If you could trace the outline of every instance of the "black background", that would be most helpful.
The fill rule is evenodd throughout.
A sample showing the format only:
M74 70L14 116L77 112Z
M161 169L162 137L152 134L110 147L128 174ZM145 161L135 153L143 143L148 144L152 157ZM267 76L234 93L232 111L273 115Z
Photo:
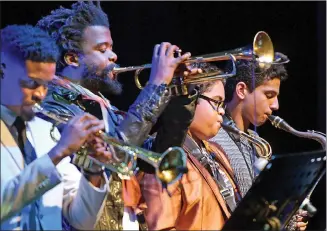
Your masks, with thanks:
M280 108L275 114L285 119L290 125L299 130L304 131L310 129L326 133L326 2L179 2L113 2L105 1L101 3L104 11L108 14L114 43L114 50L118 56L118 63L122 66L138 65L151 62L152 51L155 44L165 41L178 45L184 52L189 51L194 55L206 54L244 46L252 43L255 33L262 30L267 32L270 36L274 45L275 51L279 51L287 55L291 61L287 66L289 77L281 86L281 93L279 98ZM72 2L1 2L1 29L9 24L35 24L38 20L60 6L69 7ZM269 122L257 130L272 146L274 154L307 151L319 149L320 145L314 141L298 138L272 127ZM309 229L326 229L326 182L324 178L313 197L313 201L320 211L309 223ZM113 104L119 108L125 110L133 103L139 91L134 84L132 73L121 74L120 80L124 85L124 94L120 97L111 97Z

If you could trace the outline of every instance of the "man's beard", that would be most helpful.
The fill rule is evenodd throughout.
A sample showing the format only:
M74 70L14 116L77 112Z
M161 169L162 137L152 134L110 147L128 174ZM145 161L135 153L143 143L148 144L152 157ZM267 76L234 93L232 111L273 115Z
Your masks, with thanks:
M94 67L92 68L85 68L85 69L82 76L81 85L94 93L96 93L100 92L105 95L107 94L116 95L120 95L122 92L122 84L115 79L111 79L108 74L109 74L116 65L110 65L104 69L103 69L100 74Z

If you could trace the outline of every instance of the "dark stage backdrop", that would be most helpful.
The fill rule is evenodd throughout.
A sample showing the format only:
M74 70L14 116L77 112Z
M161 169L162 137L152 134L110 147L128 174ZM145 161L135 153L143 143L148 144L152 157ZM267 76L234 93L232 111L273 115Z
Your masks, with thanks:
M275 50L285 53L291 61L287 66L290 78L282 84L279 100L281 109L275 113L285 119L290 125L299 130L311 129L326 132L326 2L115 2L103 1L102 7L109 17L114 45L114 50L118 55L118 62L121 66L142 64L151 62L152 51L155 44L164 41L168 41L179 46L184 52L189 51L194 55L216 52L239 47L251 44L256 33L261 30L266 31L272 39ZM8 24L35 24L40 17L47 15L51 10L61 6L68 7L73 2L1 2L1 29ZM260 135L270 142L275 154L294 152L308 151L321 148L316 142L298 138L276 129L268 123L258 129ZM132 73L121 74L120 80L124 85L124 93L122 97L111 98L113 104L126 111L140 91L134 85ZM325 228L326 190L325 178L318 188L316 195L313 199L320 211L310 224L309 229Z

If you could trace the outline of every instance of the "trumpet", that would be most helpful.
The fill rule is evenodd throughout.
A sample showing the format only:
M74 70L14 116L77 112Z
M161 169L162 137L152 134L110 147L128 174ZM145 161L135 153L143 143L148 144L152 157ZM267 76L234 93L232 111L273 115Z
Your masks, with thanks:
M186 163L186 155L182 148L178 147L171 147L161 154L146 150L136 146L124 143L124 142L108 135L101 130L96 133L104 142L119 150L120 158L113 153L113 161L109 163L103 163L89 156L87 157L96 163L112 171L119 173L124 176L131 176L137 168L136 165L137 158L141 159L154 167L157 180L163 184L161 185L168 185L180 179L183 174L187 172ZM51 118L59 123L67 123L73 116L57 114L45 109L40 104L35 104L32 110L36 113L40 113ZM88 151L82 147L82 151L78 151L80 155L87 155Z
M210 71L209 73L200 73L192 76L192 78L174 77L171 84L169 86L170 92L175 95L188 95L187 85L190 84L205 83L203 82L213 81L221 79L226 79L236 75L236 67L235 63L236 59L233 55L229 54L230 55L226 55L226 60L230 59L232 62L232 69L230 73L225 73L221 74L219 70ZM144 88L140 82L139 79L140 72L145 69L150 69L152 65L150 64L140 65L142 66L119 67L113 67L113 73L117 74L130 71L135 71L134 80L135 84L139 90ZM183 63L188 63L193 64L191 63L209 62L202 58L198 56L196 60L189 59Z
M252 60L259 63L260 68L269 68L273 64L278 64L274 60L274 50L273 45L269 36L265 31L259 31L255 36L252 45L221 52L191 57L182 64L187 64L209 62L223 61L230 60L233 62L233 70L229 73L220 74L217 72L202 74L195 75L194 77L187 79L180 79L177 81L173 81L173 87L177 85L181 85L198 83L210 81L214 80L225 79L233 76L236 74L235 61L238 60ZM139 80L139 75L142 70L151 68L152 67L151 63L138 66L122 67L116 67L112 70L115 74L131 71L135 71L134 79L136 85L139 89L143 88ZM279 65L282 62L278 62Z

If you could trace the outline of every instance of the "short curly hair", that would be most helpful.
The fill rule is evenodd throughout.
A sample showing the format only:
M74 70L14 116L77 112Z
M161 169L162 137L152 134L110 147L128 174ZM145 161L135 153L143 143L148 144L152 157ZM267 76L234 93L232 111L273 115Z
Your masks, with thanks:
M275 79L273 78L278 78L281 80L285 80L288 78L288 74L284 64L277 64L271 65L268 69L264 69L260 68L258 63L248 60L237 60L236 63L237 72L235 76L231 78L227 79L225 86L226 102L230 102L232 100L233 96L236 86L239 82L244 82L251 92L257 87L263 84L265 81ZM278 57L282 60L288 60L288 57L281 53L276 52L274 57ZM255 76L254 89L253 86L253 71Z
M201 83L194 84L190 84L189 89L189 90L196 89L200 95L201 94L202 94L211 90L214 85L218 80L222 81L223 84L225 84L226 80L224 79L217 79L217 81L214 81L214 80ZM217 71L219 75L224 73L223 72L223 71L214 64L212 63L203 63L199 62L201 63L195 63L191 64L191 67L194 68L198 68L202 70L204 74L205 73L209 73L215 71Z
M99 1L97 1L97 6L91 1L86 2L82 1L79 1L71 5L71 9L68 9L61 6L60 8L52 11L50 15L44 17L38 21L37 26L44 30L48 32L51 36L57 43L63 56L66 51L73 51L78 53L82 53L82 48L81 44L83 40L83 33L85 29L89 26L104 26L109 28L109 22L108 17L101 9ZM58 66L59 67L65 64L59 63Z
M59 55L59 51L58 47L53 39L44 31L39 28L35 27L31 25L10 25L1 30L1 51L7 52L8 51L17 55L24 60L29 60L39 62L57 62Z

